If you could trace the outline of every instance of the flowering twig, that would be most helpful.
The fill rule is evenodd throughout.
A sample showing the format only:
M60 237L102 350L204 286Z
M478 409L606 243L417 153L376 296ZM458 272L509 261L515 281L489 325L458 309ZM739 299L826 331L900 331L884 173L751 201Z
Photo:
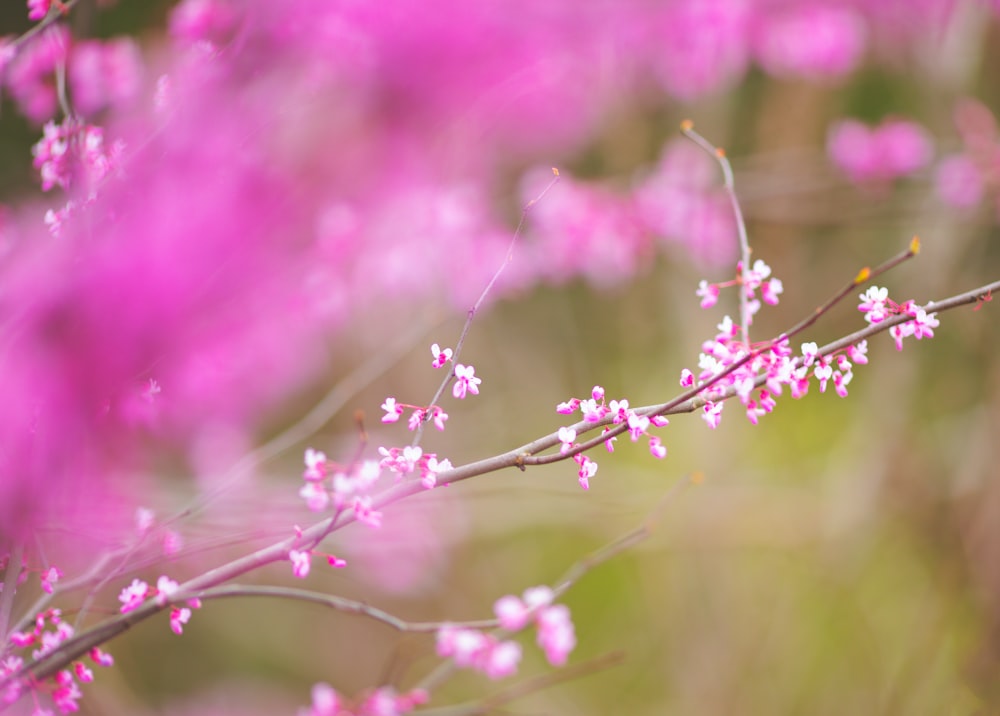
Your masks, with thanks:
M495 272L475 303L468 311L465 323L460 334L451 358L453 367L458 365L458 359L473 321L496 282L505 268L512 261L514 249L521 235L530 210L559 182L559 171L553 167L553 177L537 196L529 201L523 207L520 219L511 238L504 260ZM436 405L451 382L455 377L455 372L453 368L446 376L431 399L429 405ZM431 417L429 412L417 427L410 447L418 446L422 438L424 426Z
M745 289L747 273L750 269L751 250L743 214L736 194L732 167L723 149L714 145L694 130L692 121L686 120L681 123L680 129L682 133L705 151L714 157L719 164L723 173L724 187L732 208L738 232L741 256L739 278L740 320L743 343L748 346L750 342L749 331L751 316L748 293Z

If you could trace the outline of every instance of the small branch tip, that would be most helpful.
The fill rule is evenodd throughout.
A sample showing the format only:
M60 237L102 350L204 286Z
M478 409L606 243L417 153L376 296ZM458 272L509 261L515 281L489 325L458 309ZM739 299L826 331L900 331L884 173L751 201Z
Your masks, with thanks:
M691 474L691 483L694 485L699 485L704 481L705 477L704 473L700 471L696 471Z
M921 246L919 236L914 236L911 240L909 247L910 253L914 255L918 254Z
M560 176L559 169L555 167L552 167L552 172L554 176L558 177Z
M694 125L693 121L689 119L684 119L680 124L680 131L685 132L689 132L693 129Z
M867 281L871 275L871 269L868 267L863 267L858 273L854 280L855 285L858 285Z
M718 158L722 159L726 157L725 150L721 148L717 148L716 147L715 152Z

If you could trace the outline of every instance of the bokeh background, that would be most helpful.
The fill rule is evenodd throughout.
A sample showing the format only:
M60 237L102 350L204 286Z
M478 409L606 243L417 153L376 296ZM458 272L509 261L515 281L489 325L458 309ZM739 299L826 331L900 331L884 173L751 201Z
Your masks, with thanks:
M83 572L96 553L129 543L133 508L146 505L164 519L191 504L195 509L164 525L184 540L170 558L145 547L128 556L97 593L93 618L117 608L116 593L133 575L189 577L312 519L297 497L306 446L346 461L359 449L358 410L364 413L366 451L409 442L404 426L379 424L384 397L422 404L438 387L427 347L454 344L468 309L501 261L523 206L558 166L562 178L534 210L501 281L473 325L463 356L483 379L481 395L447 403L448 431L428 433L423 447L460 464L519 446L564 424L554 405L599 385L636 405L666 401L735 297L702 311L694 292L699 281L732 278L737 245L715 165L676 137L682 118L728 151L754 251L785 282L782 302L761 312L753 335L770 337L809 313L866 265L878 264L921 235L922 254L881 279L895 299L926 303L995 280L1000 272L1000 138L989 118L1000 110L1000 8L988 2L931 0L463 3L176 3L78 3L62 24L77 42L130 37L138 56L93 72L113 78L85 118L126 141L121 175L102 187L94 205L52 236L41 217L67 198L39 189L30 154L46 117L30 117L18 100L16 58L7 66L0 127L3 269L3 540L28 539L31 565ZM639 525L672 489L697 471L705 479L672 495L648 540L587 573L566 595L580 641L571 664L621 650L623 664L524 695L497 714L983 714L1000 712L1000 371L996 310L943 313L936 338L896 350L889 336L876 337L844 400L831 393L784 400L755 428L730 408L715 432L694 416L677 416L663 432L666 460L621 440L584 493L571 463L489 475L390 506L380 532L356 524L327 541L349 568L294 581L286 564L270 567L244 581L302 586L358 598L411 620L484 619L499 596L557 580L573 563ZM350 695L388 682L407 689L435 665L433 640L305 604L246 599L209 603L180 637L154 618L107 645L117 664L87 688L81 712L99 714L266 714L295 712L318 680ZM851 175L827 142L835 123L850 117L873 126L895 116L922 126L925 155L902 173L876 148L863 176ZM961 154L980 171L979 193L959 207L942 188L941 163ZM434 694L434 704L473 700L508 687L463 673ZM803 337L823 344L864 325L849 299ZM31 27L21 3L0 7L1 34L13 36ZM551 671L525 633L522 677ZM163 387L154 404L136 400L151 378ZM330 390L336 405L300 423ZM82 71L75 92L84 97L95 77ZM80 593L69 593L59 603L73 611Z

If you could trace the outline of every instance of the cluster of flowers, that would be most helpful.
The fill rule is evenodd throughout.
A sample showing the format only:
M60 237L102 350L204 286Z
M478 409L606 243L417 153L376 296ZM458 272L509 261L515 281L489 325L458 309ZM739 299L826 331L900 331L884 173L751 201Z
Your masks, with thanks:
M138 578L134 579L131 584L122 589L118 598L121 603L120 612L124 614L139 608L148 597L155 597L157 604L162 606L167 604L176 593L179 586L177 582L166 576L160 576L155 589ZM201 601L197 599L187 599L188 607L171 606L170 625L172 631L179 635L183 633L183 625L189 621L191 616L191 609L201 608Z
M647 417L630 408L628 399L606 401L604 387L594 386L590 399L573 398L557 405L556 411L561 414L572 414L579 409L585 422L598 423L610 415L614 424L628 423L628 433L634 443L642 436L646 435L650 427L664 427L669 423L668 419L662 416ZM598 465L593 459L581 452L572 456L579 466L578 475L579 483L583 489L589 489L589 479L597 473ZM563 426L558 432L562 455L572 451L576 444L577 432L574 428ZM655 458L665 458L667 450L658 436L649 435L649 451ZM613 452L616 437L611 437L604 442L608 452ZM605 426L604 432L610 430Z
M781 280L775 277L771 277L772 270L763 260L756 260L750 269L744 272L742 262L737 263L737 278L727 282L709 284L705 279L701 281L695 294L701 298L700 306L708 309L717 303L721 288L737 285L742 285L747 301L749 321L760 310L761 304L756 295L757 290L761 290L761 300L770 305L776 305L779 301L779 296L783 291L783 284Z
M935 313L929 313L923 308L917 307L912 299L900 304L895 302L888 297L888 288L873 286L860 296L861 302L857 309L865 313L865 320L872 324L879 323L893 315L909 315L913 319L896 325L889 329L890 336L894 339L897 350L902 350L904 337L913 337L918 340L934 336L933 329L940 325Z
M739 397L751 423L757 424L759 417L773 411L776 397L782 394L783 386L787 385L793 398L800 398L808 392L811 378L818 382L820 392L824 393L830 380L839 397L847 397L847 387L853 378L852 364L867 364L867 340L862 340L843 349L821 356L816 342L802 343L800 356L793 356L787 337L782 337L759 348L748 347L741 339L739 327L729 316L725 316L714 339L704 342L699 359L699 372L697 376L687 369L682 370L680 384L686 388L707 384L706 389L698 394L706 400L701 416L711 428L720 424L724 397L734 393ZM934 314L916 306L912 300L897 304L889 299L887 289L873 286L861 295L859 308L869 323L877 323L892 315L909 315L912 319L889 328L899 350L905 337L931 337L938 322ZM704 296L704 285L698 294ZM717 377L728 371L724 378Z
M94 677L90 668L82 660L72 664L72 670L66 669L57 673L51 682L21 681L11 680L6 690L0 697L0 703L10 703L20 697L23 688L35 690L49 689L52 701L60 713L71 713L79 710L78 702L82 695L78 684L92 682ZM60 609L49 609L36 615L34 628L29 632L12 632L10 642L17 648L35 647L30 655L34 661L56 649L61 644L74 636L74 628L63 620ZM0 679L4 679L17 673L24 665L24 658L12 654L0 661ZM94 646L89 652L90 661L99 666L108 667L113 666L113 657ZM38 705L31 716L51 716L53 712Z
M387 687L380 688L363 697L356 703L348 702L331 685L319 682L312 687L312 703L310 707L297 710L297 716L402 716L428 701L429 696L426 691L416 689L403 694L397 694L394 689Z
M537 643L553 666L563 666L576 644L575 633L569 610L564 604L553 604L554 594L546 585L527 589L522 598L512 595L503 596L494 604L494 612L501 628L508 632L516 632L533 623L537 630ZM515 674L522 655L520 644L509 640L500 640L495 636L475 629L446 625L437 632L437 652L439 656L453 659L456 666L480 671L492 679L504 678Z

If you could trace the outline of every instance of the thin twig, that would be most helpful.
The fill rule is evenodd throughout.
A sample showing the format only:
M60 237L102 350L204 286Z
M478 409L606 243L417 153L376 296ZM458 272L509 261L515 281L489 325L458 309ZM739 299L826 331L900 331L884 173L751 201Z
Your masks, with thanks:
M745 345L750 346L749 326L753 317L750 314L749 297L746 290L746 278L750 268L751 249L749 243L745 222L740 204L735 192L734 176L731 165L723 149L714 145L693 129L693 122L686 120L680 125L680 131L702 149L715 158L722 170L725 189L734 215L739 237L741 257L741 267L738 279L742 340Z
M458 364L458 360L473 321L503 271L513 258L514 249L523 231L529 212L559 182L559 174L557 169L553 168L553 177L537 196L524 205L520 219L511 238L504 260L499 266L475 303L468 311L466 320L452 355L451 368L433 396L429 405L437 405L444 392L455 377L454 366ZM418 446L422 438L425 424L432 417L429 410L423 421L417 427L411 444L412 448Z

